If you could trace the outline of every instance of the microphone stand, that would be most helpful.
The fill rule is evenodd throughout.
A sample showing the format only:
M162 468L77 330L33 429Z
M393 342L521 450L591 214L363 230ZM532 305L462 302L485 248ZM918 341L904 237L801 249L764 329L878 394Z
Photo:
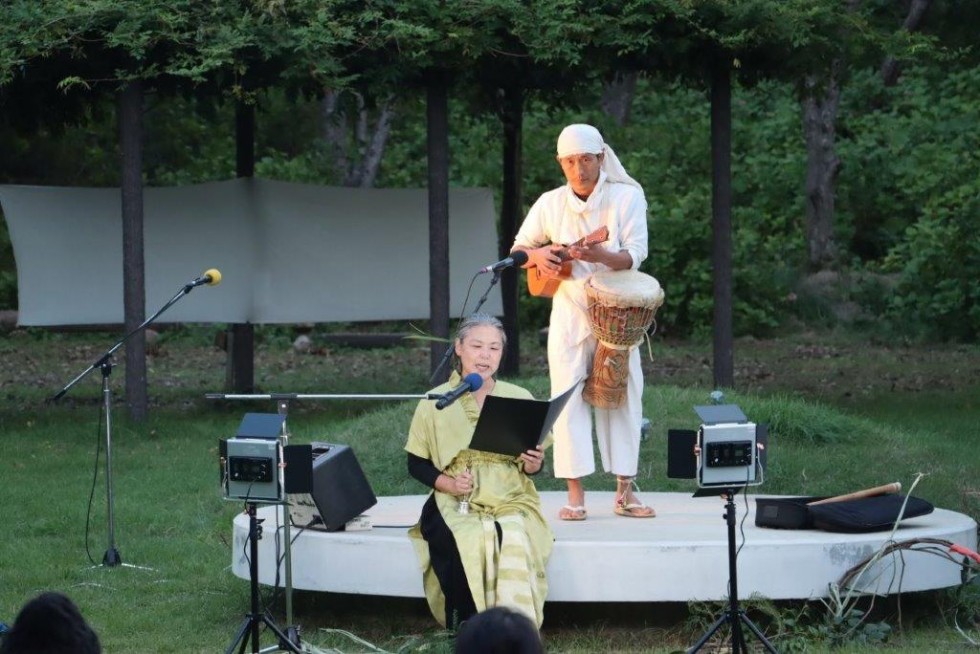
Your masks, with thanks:
M479 299L472 313L476 313L487 300L490 293L493 288L499 281L503 269L493 270L493 276L485 292ZM454 342L451 341L447 349L435 370L430 377L430 383L434 383L442 369L449 361L454 350Z
M107 548L104 554L101 565L108 567L122 566L149 569L141 566L124 564L115 543L114 504L112 474L112 434L111 411L111 392L109 380L114 363L111 356L130 338L143 330L165 311L193 289L197 285L188 283L172 298L151 316L123 337L94 361L90 366L69 382L53 396L49 398L49 402L57 402L73 387L90 373L97 368L102 372L102 394L103 400L102 409L105 415L105 448L106 452L105 463L105 471L107 514Z

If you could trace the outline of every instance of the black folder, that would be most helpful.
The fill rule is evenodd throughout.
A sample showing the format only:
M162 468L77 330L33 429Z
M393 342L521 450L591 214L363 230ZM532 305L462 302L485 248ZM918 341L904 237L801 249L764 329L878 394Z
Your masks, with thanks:
M485 399L469 448L479 450L514 456L518 456L528 450L534 448L545 440L572 393L577 389L581 379L563 393L550 400L542 400L502 397L488 395Z

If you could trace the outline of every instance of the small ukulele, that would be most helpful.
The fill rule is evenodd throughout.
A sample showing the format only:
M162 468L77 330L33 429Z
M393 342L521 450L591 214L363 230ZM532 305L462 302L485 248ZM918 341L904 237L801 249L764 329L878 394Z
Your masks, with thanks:
M561 246L560 250L554 251L562 259L561 270L557 277L550 277L543 274L535 267L527 268L527 284L531 296L552 298L563 280L570 278L571 274L572 262L568 253L568 248L575 246L589 246L602 243L609 239L609 234L607 226L603 226L583 238L569 245Z

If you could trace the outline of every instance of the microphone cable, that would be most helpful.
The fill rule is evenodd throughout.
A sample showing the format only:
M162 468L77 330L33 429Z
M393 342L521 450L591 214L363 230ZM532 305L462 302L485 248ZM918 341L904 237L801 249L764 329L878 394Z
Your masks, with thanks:
M481 273L477 272L472 277L467 289L458 319L457 319L455 328L448 337L449 345L445 354L439 364L433 372L429 379L429 385L434 384L439 375L446 363L450 361L454 355L454 346L453 348L454 339L452 334L457 331L462 321L465 314L465 310L474 286L475 282L479 277ZM439 339L433 337L434 341Z
M102 438L103 416L102 406L98 405L98 422L96 442L97 446L93 466L92 482L89 495L86 513L84 539L86 554L90 562L94 566L99 565L91 555L89 547L89 542L91 518L95 489L98 477Z

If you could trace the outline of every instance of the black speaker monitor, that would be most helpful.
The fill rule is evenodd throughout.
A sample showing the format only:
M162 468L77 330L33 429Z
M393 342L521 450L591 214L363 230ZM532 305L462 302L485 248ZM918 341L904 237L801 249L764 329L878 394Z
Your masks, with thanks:
M312 497L324 528L328 531L335 531L343 528L347 522L361 514L377 503L377 499L354 454L350 447L346 445L314 442L312 446L313 463L312 472Z

